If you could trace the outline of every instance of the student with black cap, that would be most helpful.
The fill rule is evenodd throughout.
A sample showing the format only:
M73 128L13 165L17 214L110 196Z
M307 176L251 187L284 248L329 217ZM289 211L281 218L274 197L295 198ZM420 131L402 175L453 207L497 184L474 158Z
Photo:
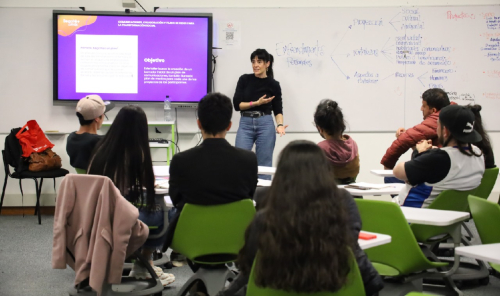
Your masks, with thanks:
M415 145L418 152L412 160L402 163L398 163L394 169L394 174L396 178L406 181L407 185L400 191L399 200L401 205L413 207L428 207L432 202L442 191L451 189L462 191L471 190L479 186L485 169L484 158L480 149L472 144L481 141L482 137L474 128L475 117L472 111L464 106L451 105L442 109L440 113L437 128L438 139L443 148L433 147L430 141L424 140Z

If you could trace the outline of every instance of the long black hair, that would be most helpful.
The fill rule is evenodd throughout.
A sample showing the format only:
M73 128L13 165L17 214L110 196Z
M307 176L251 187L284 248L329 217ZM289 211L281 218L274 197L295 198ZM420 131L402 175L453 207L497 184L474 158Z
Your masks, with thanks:
M134 105L129 105L122 108L118 113L111 126L105 136L95 147L88 170L88 174L103 175L109 177L124 196L131 202L140 207L146 206L147 209L152 209L155 204L154 176L151 155L149 147L147 118L145 113L141 107Z
M253 51L250 58L251 62L255 57L266 62L270 62L270 64L268 68L267 69L267 76L271 78L274 78L273 69L272 67L274 60L273 56L266 51L265 49L260 49L260 48Z
M323 130L329 135L333 137L337 138L341 137L344 132L346 128L346 124L343 115L342 110L335 101L328 99L323 99L319 104L316 109L314 116L314 121L317 127L321 128Z
M485 157L485 158L490 156L493 152L490 140L488 135L485 130L482 122L482 118L480 112L482 110L482 106L477 104L475 105L470 105L470 104L466 106L468 108L473 112L475 116L474 129L481 135L482 139L482 141L473 144L480 148L483 153Z
M281 153L275 176L270 190L263 203L262 220L253 220L259 224L258 245L259 254L255 272L257 285L281 290L310 293L324 291L337 291L346 283L352 259L349 249L354 247L352 235L349 231L347 209L334 180L332 168L320 147L309 141L293 141L286 146ZM239 260L241 271L249 275L253 260L245 253L246 245L240 253Z

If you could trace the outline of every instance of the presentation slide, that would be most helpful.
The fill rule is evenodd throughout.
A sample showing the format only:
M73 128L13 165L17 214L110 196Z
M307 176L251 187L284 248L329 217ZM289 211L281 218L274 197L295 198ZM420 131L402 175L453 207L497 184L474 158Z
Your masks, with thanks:
M104 100L127 101L164 101L167 95L172 102L197 102L207 93L208 33L208 18L183 17L105 16L75 15L59 15L57 31L58 100L78 100L88 94L99 94Z

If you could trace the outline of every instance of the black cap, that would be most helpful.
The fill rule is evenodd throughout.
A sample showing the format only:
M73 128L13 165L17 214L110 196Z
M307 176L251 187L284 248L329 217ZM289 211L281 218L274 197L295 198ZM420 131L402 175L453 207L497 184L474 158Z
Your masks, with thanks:
M450 105L440 110L439 118L441 125L447 127L450 131L452 135L455 139L460 141L464 143L473 143L480 142L482 139L481 135L476 131L475 132L474 127L475 117L473 113L470 109L463 106L457 105Z

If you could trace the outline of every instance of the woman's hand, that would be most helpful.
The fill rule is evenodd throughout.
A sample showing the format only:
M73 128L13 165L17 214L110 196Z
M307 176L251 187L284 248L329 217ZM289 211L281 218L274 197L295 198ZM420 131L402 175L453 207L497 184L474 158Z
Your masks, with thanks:
M285 131L285 130L288 126L289 125L283 126L284 125L280 125L276 128L276 132L281 135L280 136L280 137L286 134Z
M271 102L274 98L276 96L269 97L271 98L266 98L266 95L265 95L261 97L260 96L259 100L256 101L255 105L258 106L265 104L267 104Z

